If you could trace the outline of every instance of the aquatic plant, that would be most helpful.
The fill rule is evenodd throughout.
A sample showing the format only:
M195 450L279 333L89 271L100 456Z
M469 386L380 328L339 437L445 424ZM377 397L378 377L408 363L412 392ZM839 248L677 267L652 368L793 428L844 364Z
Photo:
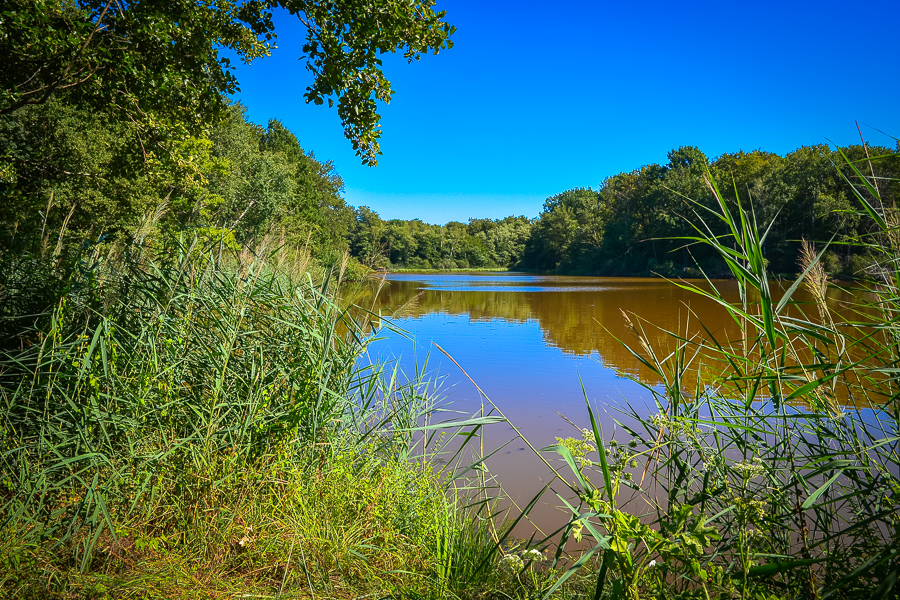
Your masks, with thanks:
M897 386L900 242L896 208L879 193L877 182L861 173L866 164L844 159L848 183L872 227L864 236L830 242L853 245L867 254L870 266L855 286L856 303L839 311L826 300L827 277L820 261L830 245L803 244L800 276L785 284L770 280L765 255L766 230L758 228L752 202L728 201L709 175L705 180L717 206L696 205L691 221L695 234L680 239L689 249L699 244L716 252L738 283L740 301L729 303L708 278L703 285L677 280L674 284L715 301L727 311L743 335L729 340L705 328L703 337L669 333L677 344L669 354L658 353L639 316L622 313L637 342L629 350L664 383L647 387L656 402L656 413L648 417L627 407L618 423L630 440L624 446L604 439L594 407L587 403L593 428L541 451L560 456L568 469L556 468L559 483L568 489L557 496L572 516L561 534L557 558L563 558L570 541L590 540L588 550L579 551L544 597L550 597L569 577L589 567L595 575L594 599L611 592L612 597L894 598L900 573L900 436ZM795 302L794 293L803 286L812 294L812 306ZM705 377L686 378L688 370L703 370Z
M341 267L324 272L318 280L275 251L231 251L224 245L185 237L157 246L145 234L148 225L120 244L89 245L65 261L55 252L11 257L3 263L5 283L30 281L22 271L33 264L52 265L30 280L48 287L31 295L51 302L49 308L31 316L5 314L7 336L0 357L0 533L0 593L14 597L180 595L301 593L326 595L440 588L465 589L468 557L497 551L495 542L465 521L466 505L481 488L466 487L466 474L433 468L432 445L422 454L419 441L439 430L469 441L498 416L440 419L432 385L414 374L407 381L389 368L361 360L373 331L340 297ZM7 298L21 293L18 287L6 286Z

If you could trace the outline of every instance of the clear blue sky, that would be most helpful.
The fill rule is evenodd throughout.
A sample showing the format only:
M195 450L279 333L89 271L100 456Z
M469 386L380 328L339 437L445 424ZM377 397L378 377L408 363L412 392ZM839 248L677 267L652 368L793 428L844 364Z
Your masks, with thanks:
M304 27L287 13L276 14L278 45L272 56L236 69L242 90L235 98L247 105L250 119L263 125L272 117L280 119L319 160L332 159L345 183L348 204L369 206L384 218L419 218L433 224L476 217L537 216L546 197L574 187L598 187L606 176L651 163L665 163L668 150L685 145L697 145L711 158L726 152L760 149L781 153L829 139L841 145L860 141L853 121L858 120L869 143L893 146L893 141L875 129L900 137L899 1L873 0L852 3L823 1L687 2L493 2L489 0L438 0L456 30L453 49L409 65L400 56L384 58L385 72L395 91L391 105L382 106L382 156L376 168L362 166L343 134L336 111L303 103L303 92L312 79L301 61Z

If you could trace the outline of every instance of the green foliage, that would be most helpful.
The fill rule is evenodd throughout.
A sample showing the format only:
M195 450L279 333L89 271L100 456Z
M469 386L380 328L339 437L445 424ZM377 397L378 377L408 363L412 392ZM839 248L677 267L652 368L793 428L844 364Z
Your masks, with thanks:
M146 162L140 153L139 133L133 125L122 123L110 124L103 115L52 100L44 105L25 108L0 119L0 147L10 176L0 186L4 202L0 204L0 230L3 234L0 247L8 249L40 238L40 230L60 230L64 221L67 234L78 239L116 233L125 227L134 225L165 196L164 179L158 176L157 161L151 156ZM42 211L44 219L35 219Z
M138 1L114 4L100 0L40 1L14 1L4 7L0 53L3 57L0 69L0 112L8 115L25 106L43 104L53 96L68 95L75 104L104 113L113 107L144 127L167 130L177 135L199 132L199 128L225 106L224 94L236 92L236 82L228 68L228 61L217 56L221 48L228 48L247 60L268 54L272 30L271 16L262 3L238 5L228 0L207 3Z
M603 221L606 216L606 207L601 196L589 188L578 188L549 198L545 203L542 215L536 222L528 239L522 262L530 268L545 271L561 270L578 272L584 258L582 254L603 243Z
M304 0L281 0L279 4L298 16L307 28L307 38L303 50L307 57L307 68L314 74L314 83L308 87L305 96L306 101L321 104L327 99L329 106L333 106L335 95L345 135L365 164L375 165L380 152L378 142L380 135L376 101L390 102L393 90L381 70L380 54L400 50L409 62L419 59L421 54L452 47L450 38L455 28L442 21L446 11L434 11L434 0L383 0L374 3L363 0L335 3L321 3Z
M531 221L524 217L508 217L501 220L470 219L469 223L451 222L443 226L426 224L417 219L384 221L368 207L360 207L356 212L356 221L349 232L349 246L352 255L365 264L375 267L392 267L412 269L464 269L468 268L513 267L518 264L525 250L525 244L531 230Z
M232 593L357 594L402 588L424 592L436 586L461 592L480 586L494 573L496 547L489 518L480 533L468 527L465 490L446 489L441 477L463 484L467 479L433 469L432 453L417 457L421 419L436 415L428 383L399 384L397 374L363 362L369 324L350 318L329 276L316 286L307 272L296 277L276 267L284 258L243 251L233 255L219 243L209 247L173 242L158 253L151 239L138 235L102 254L96 245L61 269L34 270L35 264L63 264L50 254L2 264L4 270L32 270L31 282L52 286L58 300L33 325L6 306L4 331L15 335L0 355L2 454L0 458L0 593L18 597L70 597L199 596ZM468 441L496 417L431 424L427 432L446 427ZM4 281L24 281L24 276L3 273ZM137 234L154 228L146 221Z
M826 272L818 262L828 253L807 248L801 257L802 274L775 301L762 248L765 237L753 213L736 200L732 204L707 173L707 183L717 205L709 211L704 198L696 202L695 233L688 239L719 255L740 287L740 302L726 303L713 285L678 284L725 307L743 332L739 339L724 339L716 332L688 339L674 334L678 348L660 356L638 319L625 318L638 343L630 352L664 383L646 387L655 399L658 413L647 417L643 410L627 409L621 424L629 443L604 440L591 405L587 405L593 428L546 449L563 457L566 466L555 471L578 501L577 507L560 494L571 515L561 540L560 555L570 539L589 541L587 551L557 580L559 585L590 563L597 578L595 598L610 590L613 597L732 598L883 598L896 596L900 524L898 517L900 416L896 386L896 305L898 297L896 211L880 195L890 184L863 174L877 172L867 159L853 160L842 150L844 182L862 209L854 217L867 226L866 234L848 241L878 266L869 285L855 291L854 316L842 316L825 302ZM803 284L816 300L813 307L793 306L793 293ZM689 370L705 370L707 383L685 386ZM628 507L647 506L646 514L634 514Z
M169 249L161 262L151 262L140 246L128 245L120 259L91 266L89 281L80 274L53 310L46 327L24 334L32 343L3 356L3 385L6 401L2 427L14 451L4 456L5 515L27 532L25 539L51 537L64 544L85 527L90 531L78 555L84 569L101 534L113 531L118 515L110 503L125 496L136 502L154 494L161 477L174 477L216 463L224 452L253 458L278 443L308 444L326 435L343 411L359 346L336 333L340 314L322 291L293 283L252 263L224 270L185 247Z
M795 274L801 239L839 242L825 264L830 273L851 277L863 276L866 265L862 247L846 242L869 231L869 226L855 211L841 175L851 171L845 166L835 170L834 163L841 164L839 153L824 146L803 147L783 157L762 151L727 153L710 162L699 149L687 146L670 152L667 165L651 165L607 178L599 190L577 188L549 198L532 228L519 266L524 269L558 273L608 275L650 275L698 277L703 270L713 277L729 273L712 249L685 239L694 236L694 227L708 227L712 235L728 234L719 221L707 218L710 210L717 210L717 200L702 180L707 169L721 185L720 194L730 208L736 206L738 194L745 196L745 207L756 215L760 229L768 230L763 253L772 274ZM870 167L879 181L882 200L889 204L897 198L896 178L900 175L900 156L886 148L868 148L869 155L882 157ZM866 150L860 145L841 149L855 160L864 159Z
M239 89L228 60L219 54L228 49L246 62L269 54L275 35L271 9L283 7L298 17L307 29L304 57L314 80L307 88L304 100L321 105L326 97L330 106L336 97L345 134L365 164L377 164L379 129L376 101L389 102L393 90L381 70L381 53L401 51L410 62L422 54L452 47L453 27L442 21L445 13L435 11L433 0L409 2L390 0L373 4L356 0L339 4L289 0L275 2L219 0L208 2L138 0L114 3L101 0L15 0L5 6L0 26L0 114L9 115L24 107L46 103L51 97L64 96L72 103L88 110L112 114L117 121L134 123L147 138L179 139L198 134L226 108L226 97Z
M274 119L266 130L246 121L243 106L229 106L224 119L205 136L165 141L165 160L139 154L140 136L135 128L57 101L23 109L0 119L0 142L4 146L11 179L0 184L8 202L0 206L0 249L16 252L37 251L33 244L49 244L41 232L64 230L63 246L86 239L113 239L134 229L142 217L162 204L166 207L155 226L169 238L188 228L210 242L225 238L235 248L270 236L298 253L300 263L309 255L321 262L337 263L344 251L353 213L341 196L343 184L330 163L319 163L311 153L304 152L296 138Z
M233 239L233 248L272 234L299 254L334 263L345 253L353 216L341 197L343 185L330 162L320 163L275 119L266 130L247 123L242 108L229 106L226 96L238 90L224 49L247 61L269 54L274 34L271 9L286 8L304 22L307 30L306 61L314 76L305 99L318 103L335 98L346 133L366 164L376 164L379 134L376 101L389 101L391 86L381 73L380 53L402 51L411 62L425 52L449 48L452 29L433 8L433 1L330 4L217 0L201 4L186 2L75 0L60 1L8 2L0 18L0 217L0 251L18 251L40 239L42 230L63 230L74 242L108 240L131 230L164 200L169 209L158 226L170 236L187 227L210 239Z

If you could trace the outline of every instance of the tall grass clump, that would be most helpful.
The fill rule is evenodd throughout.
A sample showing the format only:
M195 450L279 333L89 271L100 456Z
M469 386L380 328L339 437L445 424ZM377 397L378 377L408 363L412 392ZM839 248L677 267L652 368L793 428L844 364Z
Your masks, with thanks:
M618 439L605 439L589 404L592 427L545 450L560 455L569 466L557 474L568 489L559 495L571 514L559 547L584 538L590 543L559 581L585 567L594 569L594 598L728 598L755 599L896 598L900 592L900 404L897 384L900 362L900 245L898 212L860 165L847 160L842 170L872 228L864 238L839 241L865 248L870 265L855 286L855 304L836 307L825 295L830 284L820 261L828 245L803 244L800 277L786 284L770 281L765 256L766 231L759 229L751 205L727 200L710 176L707 182L718 203L711 209L696 204L695 234L685 241L714 249L731 271L741 294L737 304L727 301L711 280L702 285L682 281L675 284L718 302L743 332L739 339L725 339L721 332L705 330L701 337L670 333L677 343L674 352L659 353L638 316L624 315L637 341L631 352L665 383L649 389L657 404L651 416L636 408L625 411ZM804 287L812 300L800 304L795 296Z
M430 387L422 381L402 384L381 367L362 362L370 326L352 317L339 298L339 268L316 279L274 253L231 252L222 244L180 240L150 243L147 226L124 243L86 246L70 254L45 248L3 257L4 334L0 366L0 594L9 597L199 597L242 595L346 596L402 590L418 594L446 586L456 567L440 563L448 546L461 546L463 497L446 492L446 479L429 460L413 454L425 413L433 410ZM470 437L493 418L456 421L450 430ZM478 537L469 546L490 543Z

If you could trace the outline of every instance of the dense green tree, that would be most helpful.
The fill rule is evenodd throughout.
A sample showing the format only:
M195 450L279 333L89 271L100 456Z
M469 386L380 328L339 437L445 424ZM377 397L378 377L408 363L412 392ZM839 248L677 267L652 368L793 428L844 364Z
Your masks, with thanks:
M213 218L215 227L231 229L240 245L263 235L283 209L289 206L295 190L291 160L284 153L263 151L262 144L263 132L260 127L247 123L242 107L236 106L229 113L229 117L211 132L210 138L213 143L213 155L222 161L223 167L210 176L208 193L218 199Z
M142 135L159 139L198 134L226 105L225 96L239 89L223 50L229 50L246 62L268 54L275 36L271 10L282 7L298 17L307 29L304 59L313 79L304 96L307 102L336 104L346 135L365 164L376 164L379 151L379 118L376 101L389 102L393 90L381 71L381 53L401 51L408 60L417 60L421 54L451 47L452 27L442 21L445 13L434 11L434 0L345 0L339 3L307 0L211 0L200 3L187 0L7 0L0 23L0 114L9 114L25 106L46 103L51 97L65 95L69 101L103 113L115 108L118 115L141 125Z
M8 248L17 241L31 240L42 231L59 231L64 221L72 235L80 239L112 234L136 223L141 216L156 207L171 191L171 180L178 166L164 171L152 156L145 159L140 152L140 135L135 126L127 122L110 122L102 115L58 100L41 105L22 108L11 115L0 116L0 160L5 166L0 175L0 249Z
M304 152L297 138L277 120L269 120L268 127L262 135L262 147L267 152L281 155L291 164L293 187L292 196L278 215L279 225L287 240L297 246L302 245L311 247L314 254L322 258L332 257L343 252L347 246L347 238L354 219L353 210L347 206L342 196L344 186L331 161L319 162L312 152Z
M710 162L699 148L685 146L669 152L667 165L648 165L629 173L621 173L607 178L596 194L578 188L549 198L531 230L521 267L533 270L583 274L693 276L699 275L698 267L711 274L724 274L719 259L703 248L685 243L715 200L707 180L715 180L725 202L733 212L740 205L768 232L764 249L771 273L790 273L796 270L800 241L837 242L825 255L825 265L831 272L854 275L866 264L864 257L851 255L851 246L839 245L842 238L860 234L856 200L849 195L842 174L852 179L859 177L845 166L839 172L836 152L825 146L802 147L784 157L763 151L727 153ZM896 179L900 173L900 154L889 149L852 146L841 149L865 176L883 187L882 198L896 199ZM723 224L704 219L715 235L725 233Z
M65 230L72 239L109 239L131 229L145 215L163 206L158 225L172 234L187 227L209 240L223 238L238 246L273 234L292 246L308 248L315 257L332 258L344 250L353 215L341 196L343 184L330 163L322 163L303 151L295 137L275 120L266 129L247 122L243 107L236 105L226 110L225 117L204 137L169 141L171 161L147 160L132 151L138 142L133 125L111 122L87 110L52 100L44 105L25 107L0 119L0 142L16 172L2 185L6 202L0 204L0 248L8 248L18 240L32 240L41 231Z
M387 229L386 233L388 258L392 264L408 265L417 255L417 241L413 235L412 228L408 226L407 222L400 220L392 220L387 222Z
M488 252L493 261L499 266L506 267L513 267L520 261L525 249L525 244L530 234L532 221L523 216L511 217L500 220L490 221L491 225L475 234L479 236L483 235Z
M349 243L351 254L365 265L374 266L385 266L387 259L387 247L385 242L386 224L376 213L367 207L363 206L354 211L354 220L349 233L350 238Z
M525 261L541 270L554 270L562 265L569 266L577 250L576 246L582 234L579 217L590 215L592 205L596 203L596 193L589 188L567 191L545 200L544 208L535 227L537 228L526 246ZM588 220L594 220L589 216Z
M502 220L472 219L468 223L452 222L442 225L427 224L418 219L382 221L378 215L365 206L355 210L355 220L350 228L348 238L351 255L363 263L374 266L431 269L477 268L488 267L513 267L520 262L531 227L531 221L524 217L508 217Z

